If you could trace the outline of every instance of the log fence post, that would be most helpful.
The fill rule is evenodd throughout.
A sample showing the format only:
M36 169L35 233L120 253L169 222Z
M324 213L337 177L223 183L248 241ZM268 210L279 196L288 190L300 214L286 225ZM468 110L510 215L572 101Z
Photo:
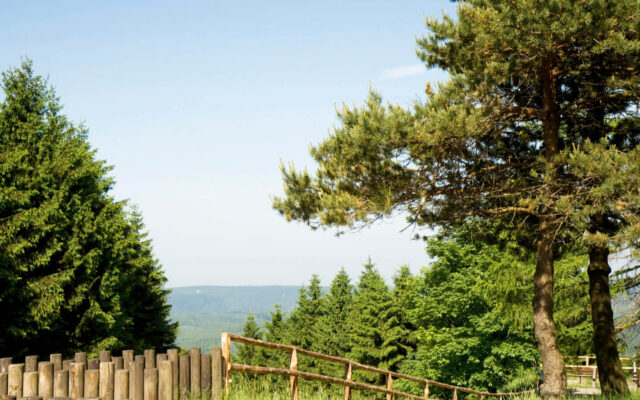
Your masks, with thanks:
M146 349L148 350L144 350L145 364L145 369L152 369L156 367L155 362L155 350L151 349Z
M34 397L38 396L38 371L30 371L24 373L23 380L23 393L22 397Z
M172 364L172 400L178 400L178 396L179 392L178 393L179 375L179 355L177 349L167 349L167 355L168 359Z
M190 388L192 396L199 397L200 393L201 385L201 368L200 364L201 360L201 348L195 347L190 349Z
M291 400L298 400L298 377L291 374L290 379L290 386ZM297 371L298 367L297 352L295 348L294 348L291 353L289 370L293 371Z
M345 380L349 381L350 383L352 380L352 365L350 361L349 363L345 365ZM351 387L347 385L346 387L345 385L345 400L350 400L351 398Z
M99 393L101 400L114 400L114 389L115 367L115 363L111 362L102 362L100 365L100 372Z
M87 360L87 369L90 370L99 370L100 364L100 362L98 358L94 358Z
M179 359L179 379L180 397L183 399L187 398L189 392L190 380L190 359L189 355L181 355Z
M228 333L224 332L222 335L221 343L222 353L222 357L224 365L224 373L225 393L229 396L230 390L230 373L231 369L230 350L230 339Z
M33 372L37 371L38 357L37 355L30 355L25 357L25 365L24 372ZM28 397L32 397L34 396L30 396ZM23 396L26 397L28 396Z
M74 355L74 361L77 363L84 363L86 368L87 360L87 353L85 352L76 352Z
M8 394L8 373L6 372L0 372L0 398L2 398L2 396L7 396Z
M129 382L129 370L125 369L115 369L114 386L114 400L128 400L129 390L128 386Z
M75 362L71 364L69 375L69 397L73 400L78 400L84 397L84 377L85 363L77 363Z
M111 362L111 351L108 350L104 350L99 352L99 359L100 363L106 363Z
M124 369L129 369L129 363L134 361L134 350L124 350L122 351L123 365Z
M8 373L8 368L12 361L12 358L10 357L3 357L5 358L0 358L0 373Z
M213 347L211 351L212 355L212 369L211 376L212 374L211 391L213 400L219 400L221 396L222 392L222 382L224 378L224 373L222 357L222 351L220 347Z
M8 370L8 396L14 396L17 398L23 397L23 377L25 364L21 363L19 364L13 364L9 365Z
M135 396L135 387L136 369L136 365L135 361L129 361L128 365L129 375L129 388L128 399L130 400L134 400Z
M458 396L457 395L457 390L455 387L453 390L453 400L457 400Z
M84 398L94 398L99 397L99 389L100 369L87 369L85 371L84 394Z
M53 363L54 375L56 371L62 370L62 355L59 353L53 353L55 354L50 354L50 356L49 361Z
M424 398L427 399L429 398L429 394L430 394L429 389L429 385L428 381L425 385L424 392Z
M124 369L124 361L123 357L117 357L113 356L111 361L114 362L115 366L115 370L119 370Z
M134 382L135 380L134 397L130 400L144 400L144 369L145 361L144 356L140 357L136 356L135 359L135 375Z
M388 390L394 390L392 389L393 385L393 379L391 374L387 374L386 379L386 385ZM387 400L391 400L393 399L393 395L389 393L386 394L386 398Z
M39 382L38 383L38 396L42 397L45 400L49 400L53 395L53 363L49 362L40 362L38 365Z
M167 360L162 360L158 365L158 400L172 400L173 375L172 368L172 362Z
M54 397L68 397L69 377L69 371L61 369L54 372Z
M144 400L158 400L158 368L146 368L144 371Z

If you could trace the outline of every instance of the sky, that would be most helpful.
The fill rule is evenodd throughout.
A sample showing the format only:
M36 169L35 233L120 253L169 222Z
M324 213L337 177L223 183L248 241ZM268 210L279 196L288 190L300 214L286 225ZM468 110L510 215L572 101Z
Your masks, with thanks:
M425 34L424 17L453 14L455 5L448 1L305 1L42 1L8 1L0 10L0 71L17 66L25 56L33 61L36 72L49 78L70 119L89 128L89 143L97 150L97 157L114 166L111 174L117 182L111 194L118 199L127 199L141 211L157 257L165 270L169 287L196 285L302 285L315 273L326 286L342 266L355 280L369 256L387 280L399 266L407 264L415 273L430 262L421 241L412 240L414 233L429 234L427 230L406 229L405 217L399 214L368 229L336 236L334 230L312 231L303 224L288 222L272 209L270 197L283 194L280 162L314 170L308 147L327 137L336 122L336 110L344 105L361 105L371 88L381 93L385 101L406 106L421 98L426 83L446 79L445 72L425 69L416 55L416 38Z

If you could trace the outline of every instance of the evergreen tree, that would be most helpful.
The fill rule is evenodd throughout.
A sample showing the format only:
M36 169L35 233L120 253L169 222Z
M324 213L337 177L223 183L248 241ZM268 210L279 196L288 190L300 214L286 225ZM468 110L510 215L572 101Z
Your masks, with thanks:
M238 349L237 358L239 363L249 365L264 365L265 360L264 356L264 352L261 347L246 345L238 345ZM254 339L263 340L263 334L262 330L257 323L253 314L249 313L246 318L243 328L242 336Z
M412 275L408 265L402 265L396 272L393 277L393 284L392 295L394 303L399 307L399 323L409 334L404 338L403 345L415 351L416 338L415 333L417 329L413 322L411 313L416 309L415 303L417 299L416 286L416 278Z
M359 279L348 321L348 325L351 348L348 358L364 364L387 370L397 371L400 363L406 355L408 350L403 344L403 339L408 333L399 323L400 308L394 302L389 289L370 259L364 266L364 269ZM375 380L381 381L381 376Z
M351 310L353 299L353 289L350 279L345 270L341 268L337 275L333 278L326 300L326 314L321 317L318 326L319 337L317 348L322 353L335 356L344 357L350 350L350 342L347 330L347 320Z
M300 289L298 301L295 307L290 314L287 326L286 340L291 344L306 349L315 350L318 337L317 325L319 320L326 312L325 299L318 276L315 273L310 280L309 285Z
M53 342L61 353L82 350L94 351L107 347L134 347L139 343L168 346L175 340L176 324L169 324L164 280L156 261L152 259L150 243L144 237L140 217L127 211L125 202L115 202L108 193L114 181L106 175L110 168L102 161L94 160L95 150L91 149L86 139L87 129L72 124L61 112L62 108L54 92L41 77L34 74L31 62L25 61L20 68L3 73L2 86L5 96L0 106L0 227L0 277L3 283L0 287L0 328L4 333L0 339L0 353L18 356L28 353L49 354ZM138 295L147 303L136 303L132 297ZM139 327L141 331L130 331L131 326ZM143 315L149 311L156 312L153 316Z
M285 336L288 322L283 313L279 304L276 304L273 311L270 312L270 319L265 322L265 339L267 342L278 343L282 343L286 342ZM268 361L272 364L280 368L288 368L290 359L287 352L266 350L265 353Z

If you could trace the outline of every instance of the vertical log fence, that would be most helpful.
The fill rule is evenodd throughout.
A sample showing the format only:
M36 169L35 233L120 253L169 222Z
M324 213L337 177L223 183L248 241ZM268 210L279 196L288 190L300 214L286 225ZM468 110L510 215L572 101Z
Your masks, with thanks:
M345 387L345 400L349 400L351 396L351 389L359 389L386 394L387 400L395 398L430 399L430 386L451 390L453 400L457 400L458 392L474 395L480 400L487 396L502 400L506 397L519 396L534 390L520 392L498 393L484 392L390 371L358 363L354 361L311 351L294 346L267 342L227 333L222 333L221 347L224 370L225 393L230 393L231 371L258 374L268 374L289 376L290 380L291 399L298 400L298 378L306 379L340 385ZM289 369L231 363L231 341L246 345L262 347L275 350L289 352L291 356ZM331 362L345 365L345 377L341 378L306 372L298 370L298 360L300 355ZM382 387L354 381L352 375L353 369L357 369L386 376L386 386ZM403 379L424 385L424 391L422 396L412 394L399 391L393 388L394 380Z
M222 381L224 368L222 364L222 350L215 346L210 353L202 354L200 348L192 348L188 354L180 355L177 349L169 349L166 354L156 354L155 350L147 350L141 355L135 355L133 350L124 350L121 355L116 355L107 350L101 351L96 359L90 359L85 352L75 353L71 359L63 359L61 354L51 354L48 361L39 361L37 356L28 355L22 360L14 360L9 357L0 358L0 399L15 400L182 400L194 395L207 399L218 400L222 393Z

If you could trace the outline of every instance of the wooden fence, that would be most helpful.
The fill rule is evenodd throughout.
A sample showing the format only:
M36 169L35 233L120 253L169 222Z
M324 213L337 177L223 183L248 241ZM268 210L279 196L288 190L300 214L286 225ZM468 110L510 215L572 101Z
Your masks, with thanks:
M498 393L484 392L399 373L361 364L344 358L336 357L303 349L293 346L267 342L226 333L222 333L222 354L224 369L225 392L230 393L230 372L235 371L248 373L281 375L290 377L291 399L298 400L298 378L308 379L340 385L345 387L345 400L350 400L351 389L362 389L386 394L387 400L397 397L425 400L429 399L430 387L437 387L451 390L453 400L457 400L458 392L475 395L481 400L485 397L493 397L501 400L505 397L517 396L530 392ZM258 346L290 353L290 365L289 369L231 363L231 341L251 346ZM345 378L339 378L301 371L298 370L298 359L300 355L345 365ZM376 373L386 377L386 388L364 383L353 381L352 372L356 369ZM402 392L393 389L393 381L403 379L421 384L424 388L422 396Z
M188 354L179 354L177 349L167 350L166 354L156 354L155 350L146 350L143 354L135 355L133 350L123 350L121 356L112 356L111 351L101 351L98 358L87 359L87 353L81 352L75 354L73 359L63 360L61 354L51 354L48 361L39 361L38 356L26 356L23 362L13 362L12 358L0 358L0 399L13 399L46 400L50 399L67 400L89 399L102 400L175 400L186 399L190 395L218 399L221 393L223 369L221 348L214 347L210 354L201 354L200 348L192 348Z
M579 385L583 383L583 378L589 379L591 384L592 388L596 388L596 382L598 378L598 368L593 362L597 358L594 356L580 356L578 357L567 357L565 361L568 361L572 363L565 364L567 375L567 379L572 378L578 378ZM622 368L625 374L631 380L638 385L640 382L640 374L639 374L636 366L636 362L629 358L621 357L620 359L623 364Z

